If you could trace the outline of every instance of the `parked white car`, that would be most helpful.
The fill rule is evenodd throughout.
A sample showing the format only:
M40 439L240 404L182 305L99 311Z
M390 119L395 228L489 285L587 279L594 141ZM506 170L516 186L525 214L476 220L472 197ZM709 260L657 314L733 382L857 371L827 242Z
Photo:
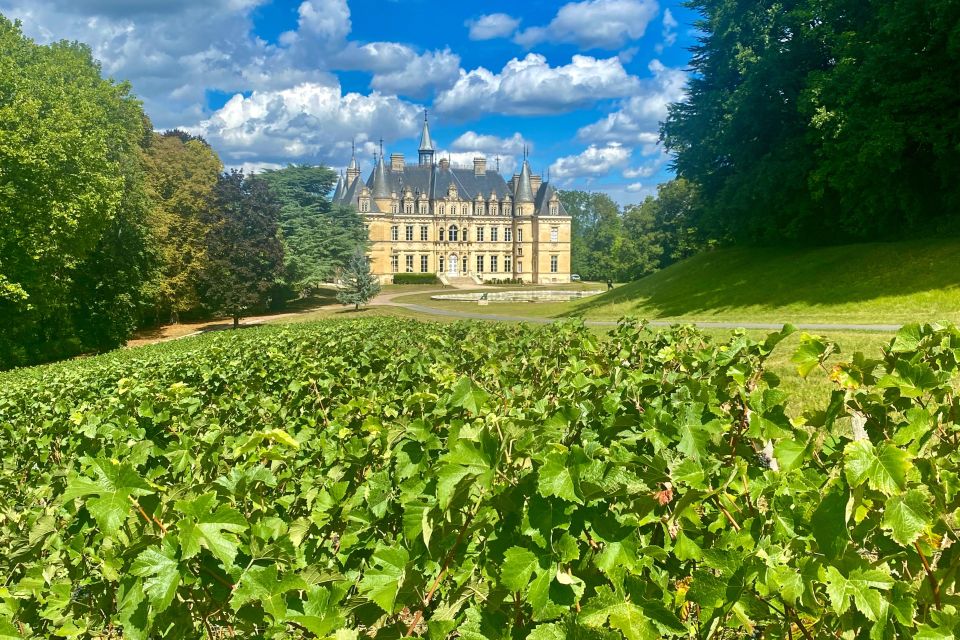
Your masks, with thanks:
M576 282L581 281L581 278L579 274L571 274L570 278L571 282Z

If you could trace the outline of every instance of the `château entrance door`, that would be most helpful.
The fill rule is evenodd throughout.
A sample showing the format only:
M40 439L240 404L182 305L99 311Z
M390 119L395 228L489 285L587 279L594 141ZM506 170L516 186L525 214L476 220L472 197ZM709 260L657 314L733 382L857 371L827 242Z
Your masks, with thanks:
M451 254L448 259L448 264L447 262L448 270L447 275L453 277L457 277L458 273L459 262L456 254Z

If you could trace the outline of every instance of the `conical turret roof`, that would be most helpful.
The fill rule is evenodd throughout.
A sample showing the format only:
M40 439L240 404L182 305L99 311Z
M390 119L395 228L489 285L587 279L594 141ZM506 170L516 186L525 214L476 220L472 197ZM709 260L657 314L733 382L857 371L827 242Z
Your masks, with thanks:
M335 191L331 201L336 202L342 199L344 188L344 180L342 175L339 175L337 181Z
M435 151L434 145L430 134L426 110L424 113L424 121L419 149L420 152L429 151Z
M383 153L381 152L374 172L373 181L371 186L372 196L374 199L387 198L392 198L392 193L387 178L385 165L383 158Z
M352 145L352 154L350 162L348 166L348 170L357 170L359 167L356 158L356 146L354 142Z
M522 168L517 185L515 200L518 203L532 203L535 201L531 183L531 175L528 161L524 160Z

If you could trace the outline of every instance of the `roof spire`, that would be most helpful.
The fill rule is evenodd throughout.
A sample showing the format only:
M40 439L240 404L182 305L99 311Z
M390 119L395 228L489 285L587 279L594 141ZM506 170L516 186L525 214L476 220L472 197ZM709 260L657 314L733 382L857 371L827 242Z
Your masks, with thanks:
M358 165L356 159L356 149L355 138L352 142L352 153L351 160L347 168L350 170L358 169Z
M433 157L435 152L435 148L430 134L428 120L428 113L426 109L424 111L424 120L419 148L420 165L429 165L433 163Z
M374 171L373 182L371 186L372 196L375 199L391 198L392 194L388 182L383 158L382 139L380 140L380 154Z
M534 197L531 184L531 177L529 164L525 157L517 185L516 189L515 202L520 203L530 203L534 202Z

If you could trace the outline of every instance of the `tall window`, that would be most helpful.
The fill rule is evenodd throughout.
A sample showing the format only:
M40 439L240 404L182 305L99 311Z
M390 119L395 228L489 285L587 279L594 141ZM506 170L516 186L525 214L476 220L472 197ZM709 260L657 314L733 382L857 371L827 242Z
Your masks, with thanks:
M550 215L558 215L559 213L559 208L557 204L551 204L550 207Z
M462 207L462 215L466 216L467 214L468 216L468 205L464 204Z
M550 232L550 242L554 243L558 242L559 236L559 227L551 227Z
M490 241L493 242L497 242L498 240L498 232L499 228L497 227L491 227L490 232Z
M458 239L458 229L456 225L450 225L448 232L448 238L450 242L456 242Z
M517 232L517 242L522 242L523 240L523 229L518 227Z
M484 207L483 203L478 202L475 206L475 215L483 215L484 211Z
M490 215L497 215L498 211L498 206L496 203L492 203L491 202L489 211Z
M399 227L395 225L391 227L391 241L397 241L399 238Z
M468 273L468 257L464 256L462 259L462 273L464 274Z
M558 255L550 255L550 273L558 273Z
M405 258L405 267L407 273L412 273L413 271L414 258L413 255L406 255Z
M484 227L478 227L476 230L476 241L479 242L483 242L484 240Z
M440 242L443 242L445 238L445 232L443 228L440 228L438 233L439 233L438 237Z
M504 241L507 242L511 242L512 240L512 228L508 227L507 226L504 230Z
M397 214L399 211L399 206L397 203L393 203L391 207L391 209L392 213Z
M476 258L476 265L477 265L476 269L478 273L484 273L484 256L478 255Z
M391 255L391 270L393 273L397 273L399 269L399 257L396 255Z
M464 243L469 241L469 229L465 226L461 231L461 239Z
M490 271L495 274L498 270L498 256L490 256Z
M441 272L442 273L445 269L445 257L441 255L438 259L439 267L439 272Z
M369 212L369 201L363 199L360 203L360 211L363 212Z
M419 211L420 215L426 215L427 213L427 205L425 204L421 204L419 208Z
M522 273L523 271L523 264L521 260L518 260L517 263L517 271L518 273Z
M510 256L505 256L504 259L504 272L508 273L512 271L512 257Z
M420 226L420 240L424 242L428 240L429 234L429 226Z
M414 237L414 225L407 225L405 228L405 241L413 241Z
M428 273L428 255L420 255L420 269L421 273Z
M442 216L443 215L445 214L445 206L442 204L440 204L438 210L438 214Z
M404 212L407 214L412 214L413 212L413 204L411 203L406 203L404 208Z

